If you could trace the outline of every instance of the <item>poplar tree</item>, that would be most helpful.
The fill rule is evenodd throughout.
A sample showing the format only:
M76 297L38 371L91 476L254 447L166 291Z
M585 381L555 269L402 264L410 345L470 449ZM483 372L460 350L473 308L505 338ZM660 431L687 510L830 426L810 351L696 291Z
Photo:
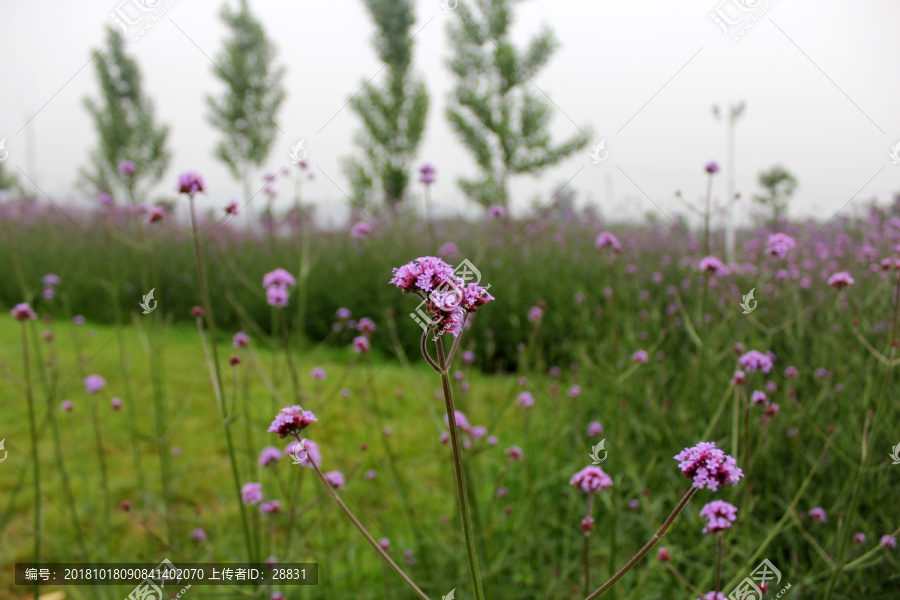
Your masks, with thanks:
M410 179L411 164L414 159L424 130L429 104L429 97L423 81L412 70L413 40L411 29L415 22L414 0L362 0L376 26L373 45L381 61L385 64L386 79L381 85L368 82L350 102L351 107L362 120L363 127L356 136L357 145L364 149L364 157L346 160L344 170L351 182L354 204L367 200L366 185L375 187L386 206L393 211L403 202Z
M99 99L85 98L84 103L93 120L99 139L98 147L89 154L90 165L81 170L82 181L91 192L105 192L114 196L125 193L133 185L135 196L143 193L160 181L169 163L170 153L166 147L169 131L168 125L155 124L153 102L143 94L140 70L135 60L125 53L123 36L117 29L107 27L106 47L98 51L95 63L101 94ZM119 163L128 160L137 166L133 178L118 172Z
M261 166L267 157L278 130L275 117L285 97L283 84L284 68L275 64L276 52L270 43L260 22L251 14L246 0L241 0L235 11L224 5L219 15L230 31L211 71L225 86L224 94L217 99L210 95L206 99L209 110L208 121L223 134L223 138L215 146L214 155L226 165L234 178L242 182L245 203L250 201L253 177L252 168Z
M467 4L459 3L447 28L452 54L446 62L456 81L446 114L452 128L473 156L481 172L478 177L458 179L459 186L470 199L484 206L495 205L507 206L509 201L508 184L512 176L525 173L537 175L546 167L556 164L588 144L588 134L581 131L557 145L551 139L549 124L555 110L533 83L533 79L559 45L549 27L532 38L524 49L518 49L511 40L510 31L513 20L513 0L473 0L474 10Z

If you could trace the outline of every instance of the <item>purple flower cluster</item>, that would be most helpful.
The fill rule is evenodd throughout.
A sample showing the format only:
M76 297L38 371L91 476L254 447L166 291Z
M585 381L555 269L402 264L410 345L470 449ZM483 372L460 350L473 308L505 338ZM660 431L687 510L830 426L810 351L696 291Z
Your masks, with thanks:
M266 289L267 301L269 305L277 307L284 307L288 305L289 292L288 288L294 286L296 282L295 278L288 272L283 269L279 268L264 275L263 280L263 287Z
M795 247L796 243L794 239L786 234L782 233L774 233L768 237L766 250L766 254L779 258L783 258L789 250Z
M730 503L720 500L714 500L703 507L700 512L700 515L706 518L709 523L703 528L703 533L712 533L729 528L736 519L737 508Z
M603 490L613 485L611 477L607 474L598 466L589 465L572 476L569 483L587 493L595 493Z
M200 175L194 172L186 172L179 176L179 192L191 196L205 191L205 185Z
M699 267L701 272L709 272L717 276L727 276L730 272L721 260L713 256L707 256L700 261Z
M609 248L615 253L619 253L622 248L620 243L616 236L609 232L603 232L595 239L595 249L599 251L605 248Z
M316 416L310 411L303 410L299 405L292 406L283 408L273 421L267 431L271 433L278 433L282 439L288 435L293 435L301 431L312 423L317 421Z
M706 487L712 491L717 490L722 484L730 484L735 485L743 476L743 472L736 464L735 459L716 447L715 442L700 442L694 447L686 448L673 458L679 461L679 467L686 477L693 479L693 486L699 488Z
M774 356L770 353L764 354L755 350L751 350L740 356L738 363L745 371L750 372L762 371L763 373L767 374L772 370Z
M426 300L426 307L433 330L439 335L446 333L459 336L466 313L474 313L482 306L494 299L483 286L473 283L467 284L455 274L452 266L438 257L426 256L421 257L393 270L393 276L390 283L395 285L405 293L413 293Z
M421 166L419 170L420 178L420 182L427 186L431 184L435 181L435 177L436 171L433 165L426 163Z

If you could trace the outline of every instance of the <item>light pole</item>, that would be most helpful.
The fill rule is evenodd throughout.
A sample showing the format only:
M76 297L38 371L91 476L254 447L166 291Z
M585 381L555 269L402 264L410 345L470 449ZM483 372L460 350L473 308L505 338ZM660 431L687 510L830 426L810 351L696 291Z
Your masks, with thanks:
M743 115L746 105L742 100L738 104L730 106L726 124L727 150L726 166L727 198L728 204L735 200L734 182L734 128L736 121ZM724 215L726 262L730 264L734 261L735 239L735 232L731 216L728 212ZM718 119L723 118L718 105L714 105L712 109L714 117Z

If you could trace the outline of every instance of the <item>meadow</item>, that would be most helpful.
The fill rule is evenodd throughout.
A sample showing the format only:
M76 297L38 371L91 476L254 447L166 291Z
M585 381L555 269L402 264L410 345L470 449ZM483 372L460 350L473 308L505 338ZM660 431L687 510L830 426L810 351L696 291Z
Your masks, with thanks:
M336 494L382 549L428 598L476 598L468 557L476 554L486 598L518 600L586 598L630 560L680 505L664 536L604 594L619 599L725 597L766 558L781 572L764 597L817 598L895 598L900 582L895 538L900 534L899 468L889 457L899 440L896 375L900 302L900 215L872 205L865 217L744 228L738 234L737 260L725 266L721 232L693 231L682 223L609 224L590 216L544 211L519 220L498 212L479 221L423 221L404 214L377 217L361 229L323 230L289 212L264 231L250 231L220 209L197 218L196 229L168 214L154 221L141 207L116 205L64 210L31 201L7 201L2 210L0 366L0 422L8 458L0 464L0 596L30 599L33 589L12 583L15 562L45 562L317 562L319 585L276 588L193 586L190 597L402 599L421 597L351 523L331 494ZM443 381L420 353L423 331L411 316L421 299L390 284L394 269L426 255L474 265L493 299L470 314L459 337L440 336L459 347ZM734 485L703 486L672 457L701 442L715 442L743 472ZM296 404L315 414L316 420L290 431L316 443L322 467L293 463L285 448L292 439L267 431L282 408ZM42 586L41 594L62 588L67 599L123 598L133 586ZM464 466L468 515L461 517L454 472ZM589 491L571 483L599 455L601 476L589 471ZM717 500L737 507L709 520L700 509ZM446 419L447 393L465 418ZM146 315L140 305L153 288L155 308ZM288 282L270 284L278 268L288 272ZM740 305L753 288L752 312Z

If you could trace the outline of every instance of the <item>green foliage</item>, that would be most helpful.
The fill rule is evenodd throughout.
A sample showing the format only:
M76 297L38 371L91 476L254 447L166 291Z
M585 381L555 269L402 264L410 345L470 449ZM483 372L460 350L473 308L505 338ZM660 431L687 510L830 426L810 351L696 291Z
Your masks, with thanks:
M771 211L771 225L777 224L785 218L788 206L788 202L796 190L798 183L794 175L780 165L775 165L768 170L760 173L758 177L758 183L766 192L761 195L755 195L754 199L757 203Z
M595 500L591 548L592 581L599 586L650 538L690 485L671 458L684 447L708 439L736 456L746 476L737 486L697 493L663 538L675 569L704 594L714 587L718 536L702 534L701 506L717 498L739 506L738 519L724 535L723 584L740 580L767 557L804 598L821 598L835 564L857 561L843 572L835 599L896 597L896 550L877 549L878 538L897 529L896 473L887 456L896 440L898 378L858 338L890 354L896 285L860 264L852 269L858 283L839 293L817 275L833 257L819 259L811 243L795 261L814 281L808 289L795 280L772 280L751 316L742 314L730 280L708 289L710 324L702 325L702 284L688 240L676 228L636 226L616 230L624 249L617 256L594 251L598 223L545 218L532 222L437 223L434 239L416 234L416 224L397 220L363 240L332 232L311 233L310 275L291 290L290 323L306 295L305 340L294 339L293 355L306 395L302 403L320 419L307 433L321 446L324 470L340 470L348 476L342 496L375 538L388 537L391 554L432 598L468 590L448 448L439 442L443 421L438 379L417 355L420 330L408 315L419 301L388 284L390 269L451 239L479 269L497 299L477 312L459 350L474 352L476 363L453 366L456 408L499 440L494 447L479 439L463 454L488 597L494 600L571 600L579 583L585 496L567 483L589 461L588 422L601 422L609 456L602 466L615 482ZM219 414L208 379L207 359L189 310L199 297L190 240L163 228L147 227L159 273L157 327L137 309L141 254L97 219L72 222L53 211L25 214L0 246L0 263L9 265L14 244L32 286L50 271L63 278L55 299L29 298L43 319L28 324L39 405L58 420L76 502L65 503L51 430L44 430L39 443L46 511L44 561L151 562L163 555L195 562L233 562L244 560ZM257 516L264 556L320 564L320 581L311 598L414 599L334 505L310 470L292 466L287 458L267 468L256 462L262 447L288 443L264 431L291 393L280 335L267 338L256 327L274 322L260 283L262 274L280 266L298 272L297 239L281 238L271 253L266 240L243 238L226 229L204 244L222 355L239 354L244 362L225 372L242 481L262 482L265 499L282 501L281 514ZM6 441L10 459L0 467L0 531L5 565L31 560L27 440L13 432ZM172 536L162 533L162 490L148 351L164 357L164 383L172 420L163 424L167 443L184 451L172 460ZM609 597L637 600L697 598L655 559L655 550L620 581ZM90 526L100 517L90 400L97 400L115 502L133 501L133 512L113 511L108 554ZM844 264L856 265L857 249L868 239L886 256L893 242L857 221L839 218L823 229L818 222L788 231L799 239L849 237ZM1 398L22 398L21 329L5 311L0 329ZM371 353L357 356L349 345L357 330L331 331L339 305L376 321ZM731 386L736 343L777 356L771 373L749 373L745 386ZM125 282L124 308L134 313L133 324L111 326L106 274L112 257ZM137 436L129 435L129 406L117 413L107 403L127 385L119 366L119 335L129 350ZM769 380L778 386L767 394L781 409L764 423L762 406L735 411L734 396L765 388ZM20 430L27 421L24 401L0 402L0 421ZM138 490L129 453L137 447L149 482L147 497ZM92 372L108 379L103 395L86 396L81 380ZM12 277L0 279L3 308L23 299ZM8 576L0 584L0 596L24 600L27 593ZM252 337L248 349L232 349L229 337L240 328ZM742 291L760 283L760 274L738 273L735 283ZM97 599L95 588L69 586L71 600ZM818 505L828 511L828 521L815 525L804 513ZM547 304L541 321L528 321L527 310L542 300ZM527 409L514 405L520 391L532 392L536 404ZM201 526L215 543L194 543L189 532ZM628 357L639 347L649 351L649 363L636 365ZM508 463L505 448L521 446L525 459ZM695 345L682 322L690 319L704 343ZM776 268L761 249L747 261ZM69 323L73 312L89 317L84 328ZM859 477L860 494L854 511L848 501ZM323 366L328 379L314 381L308 371ZM868 535L864 545L849 544L856 530ZM121 586L104 590L119 599L131 590ZM76 403L71 413L58 410L63 398ZM793 380L781 375L789 364L800 372ZM402 560L407 547L415 551L411 567ZM41 340L43 330L53 331L53 342ZM576 399L568 393L574 383L582 390ZM411 367L395 359L403 351Z
M18 180L15 174L7 171L4 165L0 162L0 191L18 191L21 189L19 185Z
M81 171L83 187L90 193L103 192L125 195L131 184L136 195L142 193L157 183L163 175L169 163L170 153L166 147L169 131L168 125L155 125L153 103L143 93L140 72L136 61L125 53L123 36L118 30L108 27L106 48L99 50L95 64L101 91L101 100L86 98L84 103L93 120L99 139L99 147L90 153L91 165ZM124 159L136 164L136 173L132 179L118 173L118 165Z
M508 205L508 178L518 174L539 174L543 168L556 164L588 144L588 133L582 131L562 143L553 144L548 127L554 111L533 83L533 78L550 58L559 43L548 27L533 38L525 49L517 49L510 39L513 0L476 0L474 11L462 2L456 7L456 18L448 23L448 33L454 53L446 63L457 80L446 113L451 126L472 154L481 172L481 177L459 179L460 188L472 200L482 205Z
M267 157L278 127L274 119L285 97L283 84L284 68L274 66L276 54L269 41L261 24L253 17L245 0L241 0L239 7L235 11L223 6L220 16L231 32L215 62L212 73L225 84L225 91L221 98L207 97L210 123L222 132L224 138L215 145L214 155L227 166L234 177L246 181L250 165L260 166Z
M364 186L377 186L385 205L394 211L403 200L410 180L410 163L414 158L424 130L429 104L429 97L423 80L411 72L413 37L410 31L415 21L413 0L363 0L377 28L373 41L376 52L386 66L386 81L380 85L369 82L364 83L362 91L351 99L350 105L363 121L363 127L356 137L356 143L365 153L364 159L345 162L344 170L350 179L355 203L365 200Z

